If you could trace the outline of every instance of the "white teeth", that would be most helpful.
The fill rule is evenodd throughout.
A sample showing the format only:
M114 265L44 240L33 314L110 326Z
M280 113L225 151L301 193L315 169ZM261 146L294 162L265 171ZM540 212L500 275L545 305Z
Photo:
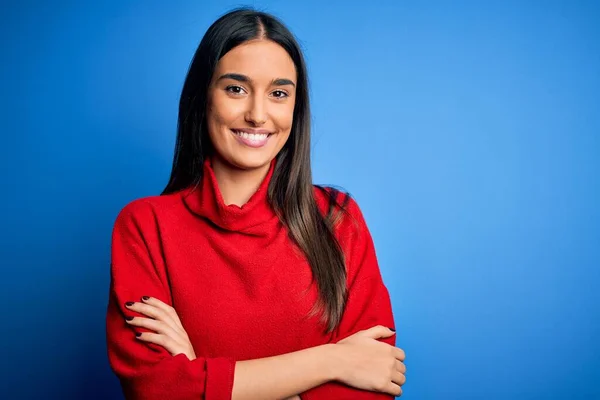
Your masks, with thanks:
M245 139L247 139L253 141L261 141L267 139L268 135L269 134L250 134L246 132L234 131L235 133Z

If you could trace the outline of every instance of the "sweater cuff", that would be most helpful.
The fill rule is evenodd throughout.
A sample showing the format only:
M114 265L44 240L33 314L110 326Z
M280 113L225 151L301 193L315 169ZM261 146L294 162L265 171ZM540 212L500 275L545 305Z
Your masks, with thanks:
M205 361L206 367L205 400L231 400L232 396L235 366L235 360L224 357L219 357L215 358L208 358L200 361Z

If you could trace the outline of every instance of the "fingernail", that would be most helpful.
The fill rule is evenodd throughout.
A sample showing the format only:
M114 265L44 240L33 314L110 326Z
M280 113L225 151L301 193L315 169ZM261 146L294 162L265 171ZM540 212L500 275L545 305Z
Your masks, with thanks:
M136 337L140 337L142 333L140 332L136 332Z
M393 328L389 327L388 329L389 329L394 332L395 332L397 331Z
M129 307L134 305L134 302L126 302L125 305Z
M126 316L125 319L129 321L133 320L134 317L130 316Z
M143 295L142 300L148 300L149 298L149 296L144 296Z

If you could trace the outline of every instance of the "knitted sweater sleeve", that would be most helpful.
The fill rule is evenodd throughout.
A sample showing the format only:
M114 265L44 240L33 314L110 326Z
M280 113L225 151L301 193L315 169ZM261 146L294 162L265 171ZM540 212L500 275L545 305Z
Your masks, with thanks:
M165 399L178 400L190 399L221 400L231 400L235 361L227 358L205 358L200 355L191 362L183 353L173 356L160 346L141 341L135 337L135 333L146 331L142 328L127 325L124 318L127 315L141 315L125 309L125 302L138 301L145 295L155 297L172 306L167 274L161 254L161 246L154 212L149 204L136 200L125 207L119 214L114 225L112 237L111 268L111 278L106 319L107 346L110 366L119 379L126 399L161 400Z
M362 330L378 325L394 328L394 321L389 293L382 280L376 257L373 241L362 214L355 201L351 200L348 206L350 223L342 223L340 229L340 242L347 256L348 282L348 298L345 310L340 323L334 333L330 342L334 343ZM302 400L324 400L328 399L345 400L381 400L394 399L392 395L356 389L338 382L329 382L299 394ZM379 340L395 346L396 335Z

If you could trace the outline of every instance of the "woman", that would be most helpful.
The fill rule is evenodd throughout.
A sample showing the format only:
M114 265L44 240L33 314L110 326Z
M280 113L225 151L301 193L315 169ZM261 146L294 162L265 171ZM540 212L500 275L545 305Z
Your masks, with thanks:
M162 195L138 199L125 206L118 216L113 230L110 298L107 313L107 336L110 365L120 380L126 399L381 399L400 394L405 380L404 352L396 347L389 295L380 274L371 237L357 204L345 194L312 185L310 158L309 104L305 62L293 36L274 16L242 8L224 15L208 29L194 56L181 94L176 149L171 179Z

